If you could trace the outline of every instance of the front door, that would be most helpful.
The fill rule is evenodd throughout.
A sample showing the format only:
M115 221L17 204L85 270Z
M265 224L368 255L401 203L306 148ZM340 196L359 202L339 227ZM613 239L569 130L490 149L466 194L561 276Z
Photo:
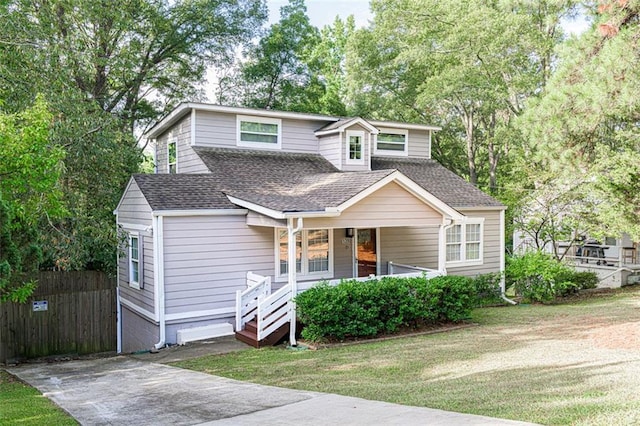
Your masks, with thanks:
M357 276L360 277L364 277L377 274L377 253L376 229L357 229L356 248Z

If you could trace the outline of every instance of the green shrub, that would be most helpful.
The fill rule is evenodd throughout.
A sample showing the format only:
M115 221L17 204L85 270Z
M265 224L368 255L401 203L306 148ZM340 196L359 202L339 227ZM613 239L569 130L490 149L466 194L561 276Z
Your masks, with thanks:
M536 302L547 303L559 297L567 296L586 288L593 288L597 285L598 279L594 273L588 272L576 272L568 266L558 261L548 254L536 250L520 256L515 256L507 259L507 266L505 274L507 285L513 285L517 295L522 297L524 302Z
M463 277L447 276L432 279L389 277L367 281L345 280L333 287L324 282L296 296L298 318L304 325L302 337L311 341L326 339L342 340L348 337L369 337L384 333L393 333L403 326L414 326L425 323L454 322L468 318L475 301L475 288L471 279Z
M505 303L501 296L502 292L500 284L502 276L500 273L491 273L489 274L478 275L473 281L475 288L475 299L474 306L478 307L499 304Z

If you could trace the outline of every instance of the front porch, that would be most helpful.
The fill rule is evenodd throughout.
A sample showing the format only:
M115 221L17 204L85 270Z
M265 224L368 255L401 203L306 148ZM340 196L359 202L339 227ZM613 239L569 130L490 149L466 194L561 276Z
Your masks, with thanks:
M387 266L388 274L384 275L372 275L356 278L346 278L299 283L294 290L294 286L288 283L273 292L271 277L258 275L251 272L247 272L247 287L244 291L238 290L236 294L236 338L256 348L273 345L289 333L291 343L295 346L295 305L292 299L298 294L324 281L330 285L336 285L346 279L351 279L362 282L380 279L386 277L419 277L423 276L427 279L442 275L446 275L446 271L437 270L396 263L390 261Z

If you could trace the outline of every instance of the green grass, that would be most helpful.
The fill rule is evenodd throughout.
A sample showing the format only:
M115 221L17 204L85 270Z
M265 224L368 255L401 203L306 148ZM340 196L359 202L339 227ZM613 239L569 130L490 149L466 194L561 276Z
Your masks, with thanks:
M24 384L11 375L0 369L0 425L77 425L77 422L45 397L40 394L36 389Z
M474 320L480 326L444 333L310 351L292 351L281 348L270 348L201 358L174 364L182 367L240 380L304 390L328 392L376 400L548 424L566 425L640 424L640 334L640 307L640 290L635 288L569 304L521 306L478 309L474 313Z

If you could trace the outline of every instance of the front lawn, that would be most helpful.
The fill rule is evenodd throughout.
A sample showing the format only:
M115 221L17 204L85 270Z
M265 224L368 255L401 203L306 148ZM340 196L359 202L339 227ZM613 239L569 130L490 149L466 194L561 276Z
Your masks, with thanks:
M310 351L296 351L272 348L206 357L174 364L182 367L240 380L304 390L328 392L376 400L548 424L611 425L640 424L640 288L626 288L611 294L565 304L548 306L536 305L477 309L472 318L480 326L444 333Z
M78 423L72 418L39 393L36 389L24 384L11 375L0 369L0 425L77 425Z

